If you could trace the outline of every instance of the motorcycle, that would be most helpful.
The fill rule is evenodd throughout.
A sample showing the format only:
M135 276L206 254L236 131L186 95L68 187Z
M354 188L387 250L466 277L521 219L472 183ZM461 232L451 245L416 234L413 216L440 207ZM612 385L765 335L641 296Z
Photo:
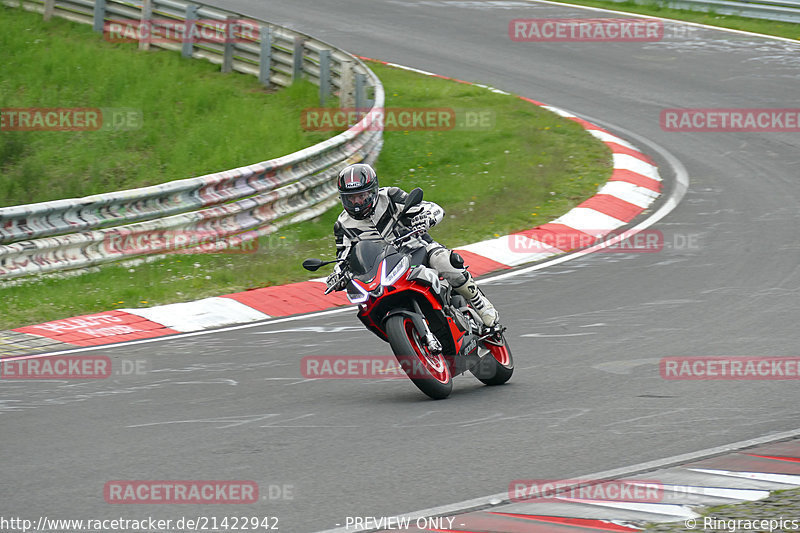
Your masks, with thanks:
M326 265L342 261L342 273L347 277L346 292L349 302L359 305L358 317L367 329L389 344L399 364L414 384L431 399L445 399L452 391L452 377L469 371L485 385L500 385L510 380L514 367L512 354L504 335L506 328L499 324L489 327L485 326L476 310L434 270L424 265L427 253L423 247L413 250L407 246L411 238L426 231L418 229L392 240L387 236L407 212L422 201L423 191L418 188L410 192L403 207L380 236L362 237L354 243L347 258L328 261L306 259L302 267L313 272Z

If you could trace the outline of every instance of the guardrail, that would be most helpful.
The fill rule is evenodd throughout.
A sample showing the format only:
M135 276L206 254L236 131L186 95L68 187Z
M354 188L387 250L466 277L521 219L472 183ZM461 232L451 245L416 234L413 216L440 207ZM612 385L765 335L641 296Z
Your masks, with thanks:
M0 279L85 267L141 255L175 251L175 235L198 236L206 246L210 242L218 249L236 246L273 232L285 225L316 217L336 203L335 177L345 165L359 161L373 162L382 147L382 126L369 115L352 128L321 143L289 155L244 167L153 186L71 199L0 208ZM319 85L320 106L333 94L338 94L341 107L383 108L385 94L379 79L358 58L312 37L237 13L179 0L2 0L5 5L41 12L46 20L54 15L90 25L100 32L111 22L124 19L151 23L157 19L184 21L187 30L209 22L238 20L258 29L257 35L238 34L235 39L198 43L190 39L140 40L139 48L157 47L180 51L184 56L207 60L220 65L223 72L237 71L258 76L263 84L286 86L302 76Z
M776 21L782 21L796 23L800 22L800 0L775 0L763 1L729 0L660 0L655 3L666 7L699 11L713 11L722 15L736 15L751 18L757 18ZM647 5L652 4L652 0L635 0L637 4ZM612 0L616 2L623 2L627 0Z

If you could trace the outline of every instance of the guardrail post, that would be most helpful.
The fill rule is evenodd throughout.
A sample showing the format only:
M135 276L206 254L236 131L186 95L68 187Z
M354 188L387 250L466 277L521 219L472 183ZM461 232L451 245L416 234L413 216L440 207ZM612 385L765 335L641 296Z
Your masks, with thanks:
M104 23L106 7L106 0L94 0L93 21L93 30L96 32L102 33L104 28Z
M54 10L54 4L55 0L45 0L44 2L43 21L49 21L52 17Z
M271 61L271 42L272 38L270 28L267 26L260 26L260 49L259 72L259 80L264 86L269 87L270 85Z
M303 70L303 63L305 39L300 36L295 36L294 40L293 55L292 84L301 77Z
M231 29L233 28L237 18L233 15L229 15L226 19L226 26L225 24L226 33L224 45L223 60L221 70L222 73L228 73L232 71L233 67L234 37L231 33Z
M331 81L330 76L331 50L321 50L319 53L320 58L319 69L319 92L320 106L325 106L327 98L330 94Z
M185 31L182 46L182 57L192 57L193 49L192 35L194 32L194 27L197 16L198 5L190 4L186 6L185 17Z
M340 108L351 108L355 107L355 91L354 68L354 62L350 60L345 60L341 62L340 81L340 92L339 96L340 100Z
M366 75L362 73L355 73L355 107L358 109L362 109L367 107L366 96Z
M152 28L150 22L152 18L152 14L153 0L143 0L142 9L140 20L142 27L146 27L150 31L143 32L139 42L139 49L145 51L150 49L150 37Z

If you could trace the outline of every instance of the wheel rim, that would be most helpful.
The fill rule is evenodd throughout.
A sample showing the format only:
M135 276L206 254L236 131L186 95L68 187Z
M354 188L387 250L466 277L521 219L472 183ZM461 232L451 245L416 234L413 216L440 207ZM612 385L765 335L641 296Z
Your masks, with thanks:
M448 383L450 380L450 374L448 366L441 354L432 354L426 345L423 343L416 330L411 319L405 317L404 324L404 328L407 336L414 350L417 359L431 376L437 381L441 383ZM412 372L415 373L414 368L412 365Z
M497 344L488 340L484 344L489 350L491 354L495 359L499 363L504 366L509 366L510 362L510 354L504 339L502 339L502 344Z

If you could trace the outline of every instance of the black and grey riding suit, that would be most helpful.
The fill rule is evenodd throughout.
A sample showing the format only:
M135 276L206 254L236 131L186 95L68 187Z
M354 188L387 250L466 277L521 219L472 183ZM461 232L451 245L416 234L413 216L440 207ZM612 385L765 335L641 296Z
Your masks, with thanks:
M465 267L462 257L432 239L426 230L442 221L445 213L443 208L435 203L423 200L419 205L413 207L403 216L386 237L396 238L405 235L411 229L422 230L421 234L410 238L406 245L412 251L412 257L423 257L426 265L434 269L460 294L468 300L479 314L485 325L490 326L496 322L498 316L494 307L476 285L472 277ZM380 237L406 202L407 193L396 187L380 187L375 206L370 215L361 220L354 219L346 211L342 212L334 226L337 258L342 259L347 257L353 244L360 238ZM338 262L334 271L328 279L329 286L333 285L337 289L343 288L346 282Z

